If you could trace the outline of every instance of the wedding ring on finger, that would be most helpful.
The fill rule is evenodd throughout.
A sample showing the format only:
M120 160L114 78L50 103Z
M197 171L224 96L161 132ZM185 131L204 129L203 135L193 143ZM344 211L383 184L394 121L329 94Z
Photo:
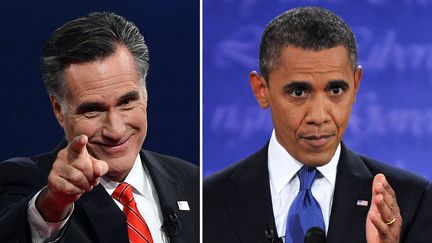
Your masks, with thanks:
M394 216L393 219L390 220L385 222L387 225L392 225L396 220L396 219Z

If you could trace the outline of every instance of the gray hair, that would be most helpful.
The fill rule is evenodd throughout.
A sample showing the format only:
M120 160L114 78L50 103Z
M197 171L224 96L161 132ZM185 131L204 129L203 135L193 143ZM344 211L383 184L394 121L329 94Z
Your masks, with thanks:
M118 44L126 46L134 58L137 72L144 90L145 88L145 80L148 72L149 64L149 52L144 40L143 36L135 25L117 14L104 12L95 12L83 17L68 22L54 32L50 38L45 44L42 51L41 64L41 74L48 94L57 98L61 104L68 95L65 79L65 69L71 64L90 62L106 58L115 53Z
M263 33L260 47L259 60L260 72L267 81L270 72L277 68L282 49L289 46L299 47L308 50L318 51L335 47L341 45L345 47L348 51L349 59L355 71L357 66L358 57L354 34L349 26L339 17L328 10L317 7L301 7L289 10L283 13L271 21L266 27Z

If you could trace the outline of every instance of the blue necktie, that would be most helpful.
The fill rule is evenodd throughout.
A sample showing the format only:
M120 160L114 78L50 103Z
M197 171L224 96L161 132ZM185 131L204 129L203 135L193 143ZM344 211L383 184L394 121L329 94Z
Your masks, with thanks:
M320 227L325 233L325 227L322 212L319 204L313 196L311 190L312 184L317 174L316 168L303 166L298 172L298 176L300 181L300 189L289 210L285 235L285 243L300 243L304 242L304 238L307 231L312 227Z

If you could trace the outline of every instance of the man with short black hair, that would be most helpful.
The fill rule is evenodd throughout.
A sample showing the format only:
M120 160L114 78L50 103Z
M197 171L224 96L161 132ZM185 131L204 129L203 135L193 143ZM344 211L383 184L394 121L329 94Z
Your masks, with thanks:
M149 67L149 53L143 36L135 25L115 13L95 13L70 21L54 32L43 48L41 62L42 77L51 100L53 111L65 134L65 140L52 152L28 158L14 158L0 163L0 242L172 242L199 242L199 169L191 163L175 158L141 149L147 132L147 98L146 78Z
M250 83L254 94L261 108L270 108L274 127L269 143L253 155L205 179L203 193L204 243L220 242L231 243L248 242L288 242L299 243L310 237L333 243L344 242L431 242L432 211L428 207L432 202L432 186L428 180L357 154L349 150L342 140L359 87L363 69L357 63L357 52L354 35L348 25L332 12L318 7L300 7L283 13L268 24L262 36L259 56L260 72L250 72Z

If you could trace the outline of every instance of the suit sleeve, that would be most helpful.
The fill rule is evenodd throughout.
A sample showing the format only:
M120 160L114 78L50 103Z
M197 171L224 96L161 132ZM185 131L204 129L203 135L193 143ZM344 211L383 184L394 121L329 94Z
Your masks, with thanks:
M43 187L43 180L41 174L41 172L29 158L18 158L0 163L0 242L31 242L31 230L27 218L28 203L37 191Z
M223 198L223 194L218 190L224 187L219 182L215 182L215 178L207 178L203 183L203 243L213 243L224 242L229 243L240 242L234 227L232 220L227 213L226 210L225 202Z
M432 185L430 182L426 185L424 193L419 203L415 214L411 223L411 224L407 225L407 233L405 238L401 239L401 242L412 243L427 243L432 242L432 211L431 207L432 203Z

